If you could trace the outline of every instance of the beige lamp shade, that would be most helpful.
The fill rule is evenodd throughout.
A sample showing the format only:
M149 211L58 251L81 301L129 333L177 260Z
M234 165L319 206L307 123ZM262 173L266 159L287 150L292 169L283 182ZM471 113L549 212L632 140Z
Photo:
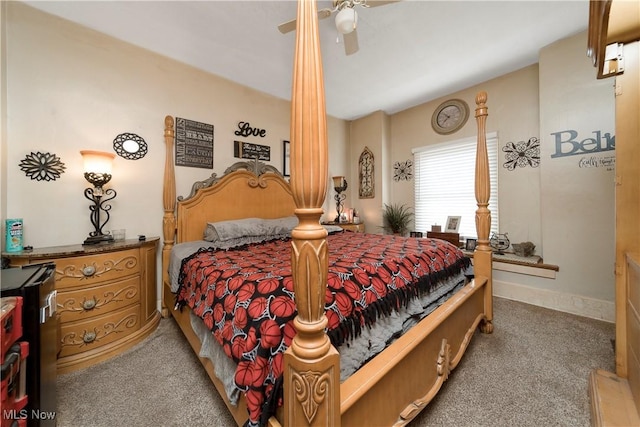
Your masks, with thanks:
M334 188L339 188L343 187L344 183L344 176L334 176L336 177L332 177L334 185Z
M84 166L84 173L105 174L112 174L112 163L116 155L112 153L92 150L82 150L80 152L83 158Z

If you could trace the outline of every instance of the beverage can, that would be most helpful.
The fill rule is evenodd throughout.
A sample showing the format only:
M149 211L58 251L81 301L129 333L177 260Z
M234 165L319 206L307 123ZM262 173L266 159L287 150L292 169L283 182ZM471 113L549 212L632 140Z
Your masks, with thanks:
M6 252L18 252L23 250L23 221L20 217L20 219L6 219Z

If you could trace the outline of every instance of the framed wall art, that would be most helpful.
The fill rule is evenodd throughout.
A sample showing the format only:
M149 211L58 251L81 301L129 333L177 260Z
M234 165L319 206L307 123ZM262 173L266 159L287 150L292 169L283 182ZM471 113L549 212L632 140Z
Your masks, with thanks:
M375 194L374 181L375 183L374 166L374 157L372 152L366 147L365 147L359 158L359 162L358 166L359 172L359 198L374 198Z
M283 141L283 176L288 177L290 176L290 141Z
M214 126L212 125L182 118L176 117L175 144L175 165L193 167L213 169L214 145Z

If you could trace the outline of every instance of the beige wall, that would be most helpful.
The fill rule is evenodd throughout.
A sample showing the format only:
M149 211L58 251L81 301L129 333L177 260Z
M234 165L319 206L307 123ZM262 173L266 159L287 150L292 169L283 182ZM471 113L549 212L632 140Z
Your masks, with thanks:
M561 266L556 286L561 286L567 293L586 295L596 299L614 300L613 276L615 253L614 224L614 166L599 162L614 158L614 151L594 152L597 142L587 140L596 137L594 132L601 132L603 146L606 134L615 135L615 100L611 80L596 80L596 69L591 65L591 61L585 54L586 32L546 47L540 54L540 125L542 138L541 199L543 240L546 258ZM556 156L556 134L568 130L578 132L575 141L588 141L575 155ZM561 151L568 153L575 143L562 143ZM564 133L561 140L569 140L569 133Z
M233 143L238 122L246 121L267 131L266 138L248 137L239 139L271 147L271 165L282 168L282 140L289 140L290 102L266 95L33 9L20 3L7 3L7 44L8 68L5 80L9 82L6 94L8 107L7 162L8 189L3 194L7 217L23 217L25 243L36 247L80 243L92 229L89 219L89 201L84 198L83 191L89 184L83 179L80 149L112 150L113 139L122 132L136 133L146 140L150 150L145 157L136 161L116 157L111 187L117 191L107 229L126 228L128 236L162 234L162 182L165 152L163 136L164 116L168 114L214 125L214 170L177 166L177 195L188 195L192 181L206 179L213 171L219 175L237 159L233 157ZM59 180L47 182L30 180L19 168L20 161L32 151L52 152L61 158L67 167ZM348 126L345 121L329 118L330 173L346 174Z
M348 199L350 206L356 209L365 225L367 233L382 233L382 207L389 197L389 188L388 184L389 176L389 117L380 110L351 123L350 142L350 182L353 183L348 191ZM375 162L374 166L375 198L359 198L359 176L358 165L359 157L366 146L373 154Z
M82 192L89 185L82 176L80 149L111 150L114 137L123 132L137 133L149 143L149 154L138 162L116 158L111 186L118 191L108 228L126 228L129 235L161 235L162 204L161 199L164 156L163 119L166 113L215 125L214 172L221 174L233 161L233 142L237 123L244 120L267 130L267 137L246 140L271 146L271 165L282 168L282 141L289 137L289 103L255 91L43 13L16 2L2 2L2 40L3 45L0 67L2 133L0 209L3 217L24 217L25 243L36 247L79 243L90 233L89 204ZM429 122L438 103L453 97L465 99L473 111L475 94L481 89L489 92L487 132L497 132L500 146L538 136L543 143L542 166L509 171L502 167L505 153L499 151L500 230L508 232L512 242L531 240L547 262L561 266L556 281L521 275L496 275L496 279L571 300L572 296L613 303L613 225L611 172L596 168L576 168L576 159L549 159L549 133L575 126L584 135L598 129L613 131L613 101L608 82L598 82L584 52L587 34L580 34L544 49L538 64L390 116L380 111L351 123L329 117L329 176L344 175L349 179L346 206L360 210L370 232L380 232L382 204L396 201L413 205L413 181L393 181L392 164L412 158L411 149L433 143L473 136L476 132L473 118L456 134L444 137L433 132ZM58 154L67 167L61 178L51 182L29 180L19 168L19 162L33 150ZM358 199L357 160L365 145L375 154L376 199ZM193 181L207 178L212 170L177 167L177 195L187 195ZM335 216L334 191L329 187L325 208L329 220Z
M508 142L526 141L531 137L539 137L538 122L538 68L537 64L470 88L396 114L391 117L393 155L391 159L392 163L412 159L412 149L418 147L476 136L477 132L475 117L475 97L479 91L487 91L489 114L487 122L487 132L497 132L500 146L504 146ZM501 150L498 155L499 192L500 208L499 216L494 216L493 220L499 220L499 228L502 232L507 231L512 242L533 241L538 247L538 253L542 253L539 200L539 168L519 168L511 172L501 166L505 162ZM467 102L471 110L469 119L461 130L451 135L439 135L431 128L431 116L439 104L448 98L460 98ZM390 180L392 200L414 206L414 181L397 181ZM462 221L475 222L475 218L462 218ZM442 218L440 224L444 224L447 218Z
M17 2L2 2L3 14L2 55L2 149L0 156L2 164L0 205L3 219L20 216L24 221L24 243L35 247L80 244L93 229L89 217L89 202L82 193L89 185L83 177L80 149L111 151L114 138L122 132L136 133L145 139L149 148L148 154L137 162L116 156L112 181L107 185L119 193L112 203L111 218L105 230L125 228L128 236L162 236L162 184L165 154L163 131L165 114L173 115L214 125L214 169L176 167L177 195L187 196L194 181L206 179L213 172L221 175L227 167L239 159L233 157L233 141L239 139L234 133L239 122L246 121L267 131L266 138L248 137L241 140L271 146L271 165L282 168L282 141L289 139L290 103L239 85L36 10ZM67 167L59 179L47 182L30 180L18 167L27 154L37 151L55 153ZM329 175L347 175L348 122L328 117ZM333 194L329 191L324 211L334 215Z
M477 133L474 117L475 96L480 90L488 92L488 109L487 132L497 132L499 141L498 163L499 185L499 227L501 232L507 232L512 243L531 240L546 263L558 265L560 269L555 279L498 271L494 272L496 294L556 309L613 321L614 282L613 273L614 244L613 231L613 170L605 167L583 167L592 156L586 154L562 158L551 158L555 145L553 133L568 129L578 130L582 140L594 136L593 131L614 132L614 101L610 82L595 80L596 73L585 54L586 31L548 46L541 51L539 63L390 116L390 157L385 165L390 171L394 162L412 159L411 149L425 145L471 137ZM469 104L472 116L464 127L453 135L443 136L433 132L430 123L432 114L440 103L449 98L461 98ZM539 138L541 146L541 162L539 167L506 169L503 148L508 142L526 141L533 136ZM414 205L414 181L393 181L391 175L382 184L389 188L389 201ZM372 118L368 117L352 123L352 135L358 131L359 138L351 141L377 140L371 129L363 130ZM379 206L384 202L381 189L369 204ZM612 156L610 152L595 155L596 159ZM470 222L474 218L462 218Z

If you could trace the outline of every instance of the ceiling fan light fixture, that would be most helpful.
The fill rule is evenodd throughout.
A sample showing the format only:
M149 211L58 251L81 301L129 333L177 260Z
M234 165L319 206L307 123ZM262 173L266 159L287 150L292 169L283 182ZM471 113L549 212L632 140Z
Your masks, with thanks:
M348 34L354 31L356 27L357 23L357 13L353 8L345 7L339 11L336 15L335 20L336 27L338 31L342 34Z

